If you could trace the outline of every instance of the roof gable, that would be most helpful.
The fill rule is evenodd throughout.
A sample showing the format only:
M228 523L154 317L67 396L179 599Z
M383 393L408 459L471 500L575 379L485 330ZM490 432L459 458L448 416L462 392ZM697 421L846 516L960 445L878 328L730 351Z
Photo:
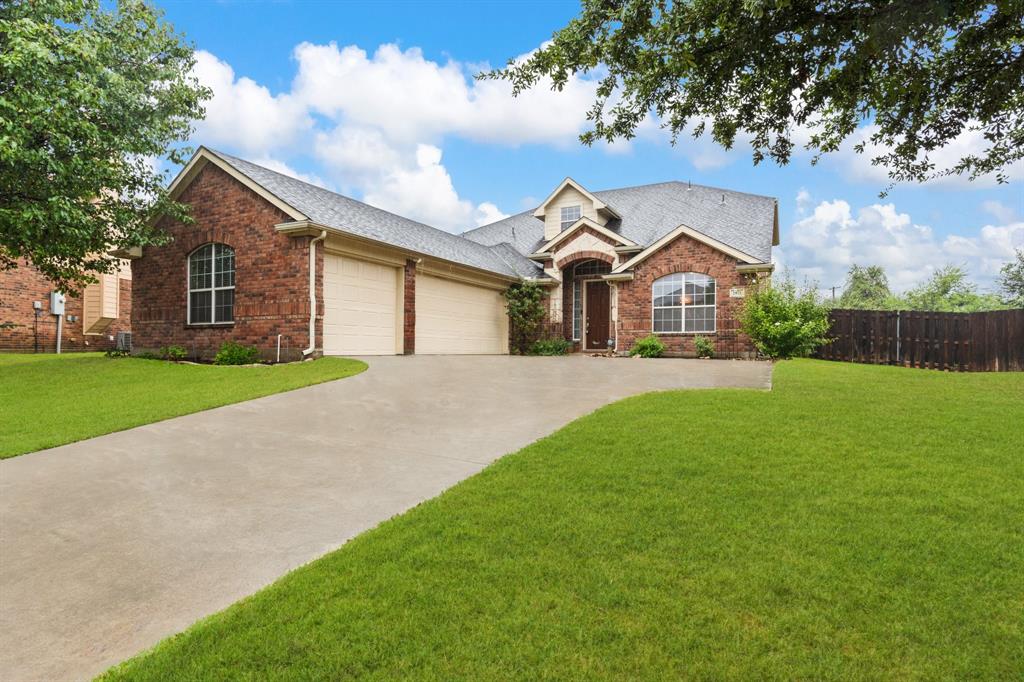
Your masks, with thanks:
M533 213L533 217L542 219L545 217L547 207L551 203L568 187L573 188L587 199L593 203L595 211L604 213L611 217L620 217L617 212L603 201L574 180L570 177L566 177L558 186Z
M288 215L295 220L307 220L308 218L303 212L286 202L263 186L241 172L215 152L204 147L200 146L188 163L172 182L168 190L171 199L176 200L195 179L206 165L211 163Z

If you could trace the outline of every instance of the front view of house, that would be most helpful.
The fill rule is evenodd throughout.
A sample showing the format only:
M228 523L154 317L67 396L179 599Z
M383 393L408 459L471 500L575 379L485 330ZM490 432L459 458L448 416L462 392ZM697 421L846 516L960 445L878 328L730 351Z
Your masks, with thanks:
M311 355L445 354L504 354L509 350L509 327L502 293L513 281L534 280L549 290L547 333L570 339L577 350L626 352L637 339L655 333L673 354L691 354L696 334L712 339L720 356L749 356L754 349L739 331L737 317L747 285L771 271L771 247L779 243L776 199L675 182L592 193L567 177L539 207L456 236L228 155L201 148L170 187L173 198L191 206L193 222L187 225L164 218L160 226L172 237L168 244L131 253L133 286L132 327L135 352L151 352L168 345L182 345L194 356L210 356L227 340L258 346L264 357L292 360Z

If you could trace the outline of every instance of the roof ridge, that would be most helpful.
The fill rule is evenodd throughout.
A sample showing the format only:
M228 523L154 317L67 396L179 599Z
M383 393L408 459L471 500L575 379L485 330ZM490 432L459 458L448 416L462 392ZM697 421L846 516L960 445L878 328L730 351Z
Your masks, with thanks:
M717 192L725 192L729 193L768 199L777 201L776 197L769 196L709 185L697 183L693 183L689 181L684 182L680 180L670 180L660 182L598 190L592 192L595 194L648 188L669 185L685 185L698 188L713 190Z

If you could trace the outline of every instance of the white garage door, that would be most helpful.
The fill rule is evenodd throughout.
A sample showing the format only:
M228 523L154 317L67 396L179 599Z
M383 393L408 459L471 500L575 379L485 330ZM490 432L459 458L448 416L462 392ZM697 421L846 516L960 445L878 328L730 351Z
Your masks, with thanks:
M323 350L325 355L380 355L397 353L398 293L398 268L337 255L325 254L323 286L324 297Z
M416 282L416 354L503 354L508 352L508 324L502 294L498 291L432 276L418 274Z

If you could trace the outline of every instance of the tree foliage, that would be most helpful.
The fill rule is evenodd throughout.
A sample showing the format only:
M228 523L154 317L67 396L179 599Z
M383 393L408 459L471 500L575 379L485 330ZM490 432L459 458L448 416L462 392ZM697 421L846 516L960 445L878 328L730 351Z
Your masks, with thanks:
M893 182L964 173L972 178L992 172L1005 182L1004 170L1024 156L1024 9L1021 0L948 0L941 2L896 0L583 0L580 15L554 34L552 41L523 60L480 76L510 80L516 95L549 76L555 89L561 89L572 75L593 72L600 77L596 100L588 115L594 127L582 134L583 143L632 137L648 113L655 113L674 139L690 130L696 137L708 130L715 141L730 149L738 137L750 139L755 164L767 157L785 165L797 143L819 155L835 151L866 121L873 122L867 146L862 139L855 147L859 153L874 148L872 163L885 166ZM937 166L933 153L967 131L980 131L985 143L982 152L966 151L952 164Z
M1000 309L1005 307L997 295L979 293L975 284L969 280L966 270L959 266L947 265L935 271L929 279L907 292L902 301L901 309L910 310L952 312L974 312Z
M509 317L511 331L512 351L522 354L529 352L533 343L537 340L541 330L541 325L546 313L545 302L547 293L543 287L534 282L523 281L511 284L504 293L507 313Z
M853 264L848 273L846 286L837 304L838 308L878 310L889 309L895 305L896 299L889 287L888 279L882 267L878 266L867 266L863 267Z
M163 212L183 220L186 208L168 199L164 175L156 170L154 161L163 158L182 164L189 150L174 147L191 134L191 121L202 116L201 101L210 95L192 76L193 52L153 8L140 0L123 0L112 9L96 0L14 0L0 4L0 210L0 269L13 268L21 257L28 260L59 286L72 290L91 279L90 272L110 272L117 261L106 252L154 243L161 240L150 219Z
M765 282L757 286L747 298L740 319L742 331L750 337L759 351L772 359L809 356L819 346L829 341L827 334L830 327L828 307L820 300L817 290L814 286L798 287L791 275L787 273L771 283Z
M1024 248L1018 248L1015 252L1015 259L1004 264L1000 270L999 283L1004 303L1012 307L1024 308Z
M886 274L881 266L852 266L849 271L846 288L835 307L871 310L902 310L956 312L973 312L1002 309L1010 304L1009 297L1005 302L997 295L979 292L976 285L969 280L968 274L963 267L948 264L932 273L930 277L902 295L895 294L890 291ZM1003 269L1004 274L1012 269L1013 263L1008 263ZM1024 265L1020 273L1024 276Z

